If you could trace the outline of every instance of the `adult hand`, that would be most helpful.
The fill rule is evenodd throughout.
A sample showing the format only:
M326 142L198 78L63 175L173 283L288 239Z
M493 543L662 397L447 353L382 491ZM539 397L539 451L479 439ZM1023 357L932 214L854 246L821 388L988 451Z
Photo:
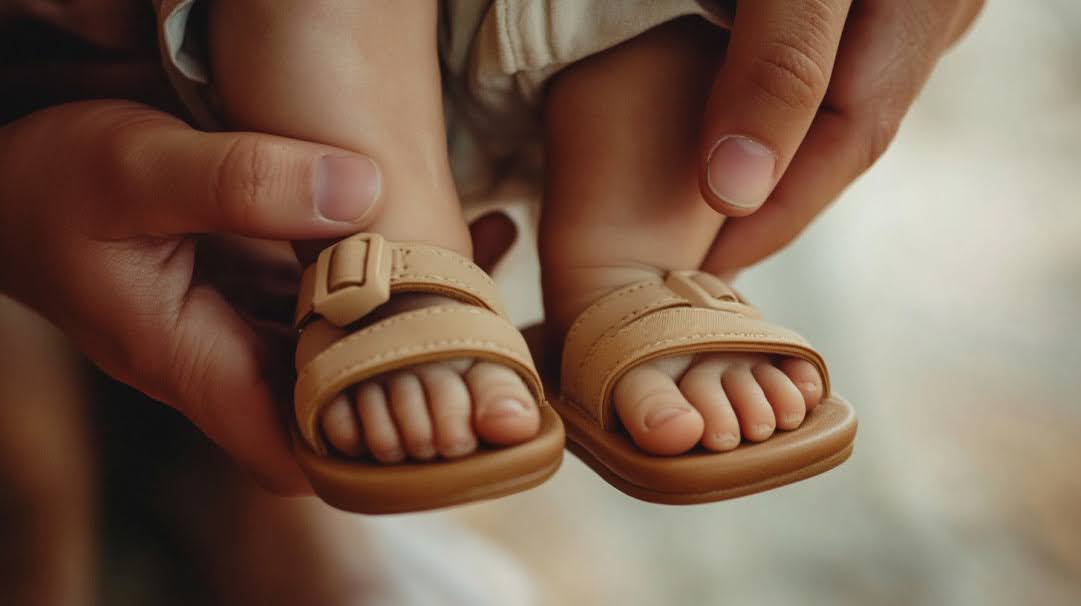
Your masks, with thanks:
M270 488L279 492L305 492L309 489L292 458L265 360L286 355L272 332L259 330L203 270L221 268L223 254L268 259L265 249L251 248L245 256L233 245L204 267L208 241L193 234L224 232L275 240L341 237L361 229L378 215L378 172L368 158L330 147L251 133L206 133L195 131L174 117L130 102L98 101L59 106L34 113L0 130L0 290L36 309L65 331L79 348L109 374L176 408ZM287 257L279 257L281 272L292 272Z
M821 210L885 151L907 110L926 81L939 57L966 31L983 5L984 0L750 0L737 4L726 58L715 80L705 115L699 175L702 193L718 211L738 219L726 222L702 268L724 274L742 268L775 252L796 236Z

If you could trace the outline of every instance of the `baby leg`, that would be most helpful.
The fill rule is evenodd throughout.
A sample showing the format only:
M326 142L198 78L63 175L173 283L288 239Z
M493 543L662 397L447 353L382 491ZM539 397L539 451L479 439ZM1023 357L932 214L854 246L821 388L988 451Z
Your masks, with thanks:
M652 275L647 268L684 269L699 267L723 220L702 198L698 189L696 152L701 118L712 77L723 54L723 34L700 19L671 22L611 50L569 67L552 82L545 106L547 177L540 241L548 326L563 335L575 318L598 297L614 289ZM821 378L808 362L788 358L775 364L765 356L727 353L672 357L640 365L627 373L615 386L614 401L619 418L639 447L657 454L679 454L700 443L711 451L735 448L742 438L756 442L768 438L776 427L793 430L821 397Z
M375 159L381 169L384 209L371 229L390 239L426 242L470 255L470 240L449 170L443 122L439 68L436 47L437 3L384 0L233 0L210 3L209 28L212 73L227 123L234 128L255 130L323 143L364 153ZM359 385L338 397L326 411L322 425L327 440L340 454L356 456L369 453L382 462L466 455L476 447L477 437L493 444L511 444L530 439L540 426L535 402L516 373L488 362L461 361L427 364ZM381 312L387 314L446 301L434 296L397 296ZM297 350L301 357L326 347L306 331ZM372 170L351 160L326 158L328 170Z

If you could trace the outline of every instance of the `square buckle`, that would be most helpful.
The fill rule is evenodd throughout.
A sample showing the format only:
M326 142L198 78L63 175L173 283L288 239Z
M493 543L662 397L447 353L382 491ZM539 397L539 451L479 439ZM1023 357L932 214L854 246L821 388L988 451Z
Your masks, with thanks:
M686 299L694 307L712 309L734 313L745 316L758 317L757 312L753 308L742 301L736 292L721 280L710 274L696 270L675 270L668 273L665 279L665 285L669 290Z
M311 310L337 326L343 327L360 319L390 299L390 280L392 268L392 251L380 234L361 233L350 237L322 251L317 259Z

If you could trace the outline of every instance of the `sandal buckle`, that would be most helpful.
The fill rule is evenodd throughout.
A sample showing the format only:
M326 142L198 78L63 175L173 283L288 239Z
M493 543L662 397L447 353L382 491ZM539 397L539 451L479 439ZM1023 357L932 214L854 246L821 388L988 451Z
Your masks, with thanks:
M665 280L665 286L671 291L687 300L692 307L712 309L734 313L745 316L758 317L754 309L745 303L734 290L729 287L725 282L710 274L696 270L674 270L667 273Z
M316 264L315 289L312 299L312 311L339 327L344 327L358 320L389 300L392 265L392 251L380 234L360 233L345 239L321 251Z

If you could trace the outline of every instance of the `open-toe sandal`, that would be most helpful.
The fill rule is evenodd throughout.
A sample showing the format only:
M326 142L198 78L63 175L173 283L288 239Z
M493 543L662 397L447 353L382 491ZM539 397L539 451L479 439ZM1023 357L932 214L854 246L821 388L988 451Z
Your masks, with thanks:
M563 340L561 365L541 363L553 371L545 373L548 401L564 420L568 448L612 485L631 496L647 501L670 504L687 504L717 501L763 491L813 476L839 465L850 455L857 425L852 405L832 392L824 359L797 333L763 321L757 311L720 279L699 271L672 271L619 289L601 298L579 316ZM778 432L763 443L744 443L729 452L710 452L699 446L682 456L655 456L638 449L620 424L611 401L614 386L631 367L662 357L705 352L746 352L802 358L812 363L823 377L823 398L796 430ZM538 326L526 334L535 349L545 346ZM544 351L535 351L538 360L553 360Z
M323 332L311 341L325 345L320 351L298 352L298 375L294 396L293 443L298 462L318 495L334 507L362 513L392 513L432 509L506 495L538 485L553 474L561 463L564 436L561 421L545 401L543 389L522 334L508 321L491 277L469 260L449 250L424 244L389 242L378 235L363 233L348 238L322 251L316 263L304 270L294 324L299 330ZM491 361L516 371L534 396L541 414L540 430L535 437L519 445L496 448L481 447L477 452L458 459L383 464L367 458L347 458L333 452L321 432L320 416L336 395L363 381L419 364L462 358ZM434 293L456 301L400 313L366 324L360 320L398 293Z

